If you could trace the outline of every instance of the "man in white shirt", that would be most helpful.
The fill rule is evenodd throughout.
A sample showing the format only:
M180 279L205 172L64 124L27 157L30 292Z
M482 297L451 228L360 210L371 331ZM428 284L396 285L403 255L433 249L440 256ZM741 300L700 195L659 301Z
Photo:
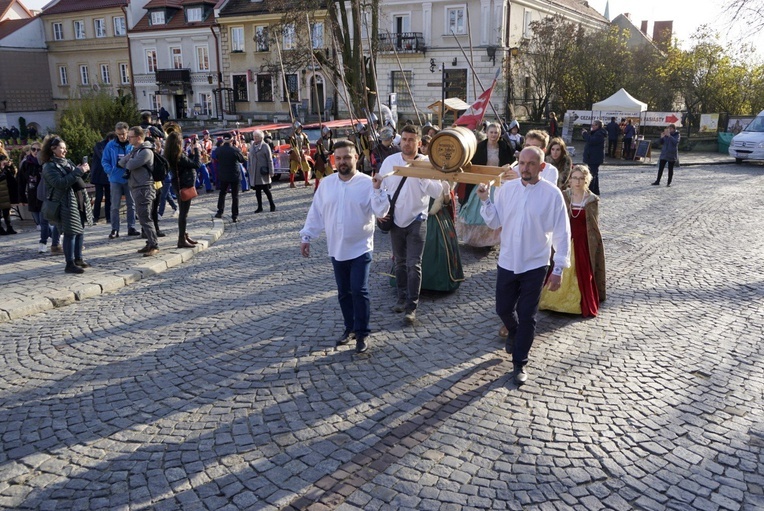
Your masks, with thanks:
M375 225L374 215L383 216L388 213L389 203L372 204L372 196L375 189L379 189L380 183L372 181L370 177L357 171L358 154L355 145L349 141L340 141L333 145L337 172L325 177L315 193L304 227L301 231L301 252L304 257L310 257L310 243L325 230L327 237L328 254L331 258L338 289L338 297L346 329L336 345L346 344L355 336L357 354L368 350L370 307L368 279L373 249L373 237Z
M500 250L498 260L496 296L496 311L510 333L506 346L507 351L512 354L514 367L513 377L519 386L527 380L525 368L535 333L536 317L541 291L547 276L552 247L554 247L554 267L546 285L552 291L559 289L562 279L562 269L569 266L570 229L568 215L562 194L555 184L540 179L541 167L544 157L543 151L536 147L526 147L520 154L518 167L521 178L502 183L494 195L494 203L490 202L488 188L484 183L478 186L477 193L482 202L481 213L488 227L495 229L502 226Z
M545 131L537 130L531 130L526 135L524 139L524 147L538 147L545 153L549 140L549 136ZM542 160L540 178L545 180L555 185L556 187L558 181L559 173L558 169L553 165ZM518 177L521 177L517 165L510 168Z
M441 196L448 185L437 180L413 178L407 178L404 183L402 176L392 175L395 166L404 166L408 163L417 160L428 161L427 157L418 153L421 138L418 129L412 125L405 125L401 131L401 152L389 156L385 159L375 180L382 183L383 192L375 193L374 201L380 204L385 203L394 195L399 185L403 183L394 208L394 224L390 231L392 248L395 261L395 272L397 291L397 302L392 309L396 312L405 312L404 320L409 324L413 324L415 320L422 280L422 257L426 240L427 218L430 197L436 198Z

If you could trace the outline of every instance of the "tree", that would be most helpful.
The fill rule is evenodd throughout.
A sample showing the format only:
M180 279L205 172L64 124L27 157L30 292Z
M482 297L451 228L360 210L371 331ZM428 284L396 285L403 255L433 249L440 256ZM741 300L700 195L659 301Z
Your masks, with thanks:
M102 135L98 131L88 124L82 112L78 111L68 111L61 118L58 129L58 135L66 142L68 150L67 157L76 163L81 162L83 157L92 153L93 146L102 139Z
M727 11L730 15L733 23L740 23L744 25L747 32L752 34L757 33L764 27L764 1L760 0L727 0Z
M564 75L572 60L575 50L575 43L576 25L568 22L560 14L529 23L533 35L521 41L517 69L522 75L528 77L530 88L533 92L530 98L525 99L530 102L530 115L535 120L541 120L551 99L556 94L563 95Z

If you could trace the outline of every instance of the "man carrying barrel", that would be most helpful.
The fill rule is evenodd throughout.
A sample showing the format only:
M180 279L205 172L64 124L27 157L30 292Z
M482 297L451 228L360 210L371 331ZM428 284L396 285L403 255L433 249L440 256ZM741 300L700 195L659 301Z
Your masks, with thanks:
M418 129L412 125L405 125L401 131L401 152L390 155L383 162L377 179L383 180L381 186L385 193L375 194L373 200L387 202L400 189L394 208L393 225L390 231L392 248L395 261L395 272L397 292L397 301L393 308L394 313L405 312L404 320L408 325L415 322L421 287L422 273L422 259L426 238L429 198L439 198L449 186L446 182L436 180L415 178L405 178L393 174L395 166L403 166L414 161L428 161L428 157L418 153L421 138Z

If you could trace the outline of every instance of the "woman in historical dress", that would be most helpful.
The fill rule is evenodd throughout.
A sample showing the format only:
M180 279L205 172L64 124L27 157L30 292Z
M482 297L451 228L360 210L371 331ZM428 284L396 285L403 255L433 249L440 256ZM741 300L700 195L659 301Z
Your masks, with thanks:
M556 137L549 142L547 155L545 161L559 170L557 185L561 190L565 190L568 184L568 178L572 165L572 160L568 153L566 145L562 138Z
M571 267L564 270L562 286L556 292L550 292L545 288L542 292L539 309L576 314L580 314L584 317L592 317L597 315L600 303L606 299L605 276L605 261L603 244L599 224L599 215L598 211L599 197L591 192L588 187L592 177L587 165L577 165L572 168L568 181L569 187L563 194L569 213L571 228Z
M456 230L460 241L468 245L476 247L492 247L500 243L500 229L493 230L487 227L480 213L480 200L475 191L475 185L468 184L458 190L464 190L464 197L460 197L460 208L456 223ZM501 130L499 123L489 123L486 129L487 139L477 144L475 155L470 163L477 165L485 165L497 167L508 166L514 162L514 151L508 142L500 138Z

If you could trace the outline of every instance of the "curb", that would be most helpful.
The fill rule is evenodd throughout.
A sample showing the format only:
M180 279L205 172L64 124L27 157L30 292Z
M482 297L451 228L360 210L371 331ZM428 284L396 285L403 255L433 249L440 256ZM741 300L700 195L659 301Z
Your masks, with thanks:
M0 324L27 316L62 307L90 298L118 290L146 278L163 273L192 259L196 253L206 250L221 238L225 230L224 221L213 217L213 226L208 232L198 237L198 245L193 248L171 249L156 257L116 274L99 275L93 280L75 284L66 290L51 290L43 291L40 296L34 299L16 300L12 299L0 305Z

